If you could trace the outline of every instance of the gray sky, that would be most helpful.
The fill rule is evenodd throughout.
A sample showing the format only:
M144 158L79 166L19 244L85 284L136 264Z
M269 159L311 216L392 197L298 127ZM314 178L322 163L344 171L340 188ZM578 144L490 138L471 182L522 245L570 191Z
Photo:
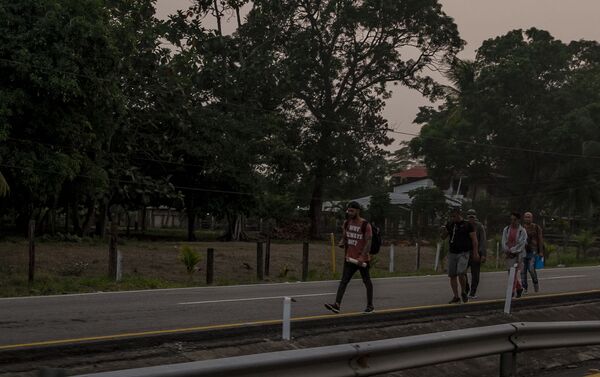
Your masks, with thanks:
M556 38L566 42L579 39L600 40L600 0L440 0L446 13L455 19L462 38L468 43L460 57L473 59L476 50L484 40L504 34L508 31L519 28L524 29L532 27L547 30ZM419 128L412 123L419 107L430 103L417 92L397 86L392 97L388 102L385 114L391 126L399 131L418 134ZM157 0L158 14L163 17L178 9L183 9L189 6L191 0ZM405 137L394 135L395 139L410 139L409 135Z

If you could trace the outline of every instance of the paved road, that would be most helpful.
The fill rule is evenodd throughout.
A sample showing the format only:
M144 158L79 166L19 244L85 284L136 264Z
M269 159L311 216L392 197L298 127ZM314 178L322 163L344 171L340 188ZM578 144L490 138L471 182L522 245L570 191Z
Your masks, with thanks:
M317 282L251 285L245 286L207 287L126 292L118 292L0 299L0 350L20 348L26 345L63 344L86 338L105 339L129 334L169 332L173 330L191 328L204 329L225 327L232 324L251 323L280 319L282 311L282 296L293 296L298 301L293 304L293 318L327 315L322 303L333 301L337 285L336 281ZM375 279L374 284L376 310L444 304L452 297L446 276L430 276ZM542 294L577 292L600 289L600 266L575 268L547 269L539 271ZM482 273L482 281L480 285L479 300L503 298L507 277L505 272ZM343 305L344 312L361 311L365 305L364 288L360 280L354 280L349 286Z

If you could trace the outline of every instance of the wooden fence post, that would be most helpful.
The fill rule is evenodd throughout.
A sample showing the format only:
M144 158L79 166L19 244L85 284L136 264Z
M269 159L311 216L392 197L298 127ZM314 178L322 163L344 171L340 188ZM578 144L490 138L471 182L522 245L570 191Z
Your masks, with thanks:
M212 248L208 248L207 253L206 275L206 281L207 285L209 285L213 284L214 278L214 249Z
M263 248L263 243L261 242L257 242L257 279L259 280L263 280L264 278L264 269Z
M110 224L110 230L108 264L108 275L111 280L116 280L117 276L117 254L118 232L118 222L113 219Z
M309 248L309 243L304 241L303 245L303 249L302 270L302 281L307 281L308 277L308 268Z
M265 252L265 276L269 276L270 274L270 265L271 245L271 238L270 233L267 237Z
M35 269L35 224L36 224L35 220L30 220L28 228L29 250L29 263L28 278L28 282L31 283L34 281Z

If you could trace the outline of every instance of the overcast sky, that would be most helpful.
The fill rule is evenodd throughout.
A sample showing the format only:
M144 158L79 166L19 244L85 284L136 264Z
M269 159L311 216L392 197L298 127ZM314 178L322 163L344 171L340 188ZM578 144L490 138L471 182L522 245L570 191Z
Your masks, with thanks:
M460 57L473 59L476 50L484 40L503 34L510 30L534 27L547 30L556 38L566 42L579 39L600 40L600 0L440 0L446 13L455 19L462 38L468 43ZM412 123L419 107L430 103L417 92L402 88L397 88L388 103L385 114L391 126L399 131L418 134L419 128ZM177 9L186 9L189 5L191 0L157 0L158 14L162 17L173 12ZM396 139L404 138L394 135Z

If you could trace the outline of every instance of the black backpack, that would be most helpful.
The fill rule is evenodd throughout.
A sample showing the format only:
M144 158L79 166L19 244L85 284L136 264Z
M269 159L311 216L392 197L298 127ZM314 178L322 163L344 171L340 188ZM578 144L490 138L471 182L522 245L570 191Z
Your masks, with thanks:
M372 230L372 235L371 248L369 253L372 255L378 254L380 250L382 243L382 239L381 232L380 228L371 224Z
M382 243L382 239L381 232L380 228L371 224L372 230L372 235L371 246L369 254L374 255L378 254L380 250ZM366 230L366 226L370 223L368 221L364 220L360 230L364 234ZM347 230L348 223L347 220L344 224L344 228Z

